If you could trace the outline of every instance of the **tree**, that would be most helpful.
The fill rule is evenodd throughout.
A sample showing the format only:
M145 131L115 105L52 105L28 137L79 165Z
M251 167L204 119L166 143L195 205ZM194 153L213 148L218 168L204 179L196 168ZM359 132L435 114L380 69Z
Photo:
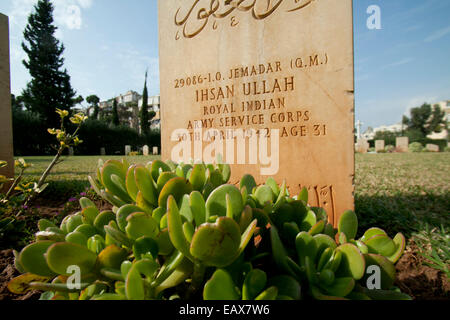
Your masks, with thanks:
M424 138L430 134L434 132L441 132L442 129L446 127L445 112L440 110L439 106L436 105L432 108L431 104L424 103L421 107L413 108L410 112L410 119L406 116L403 117L403 124L407 126L406 133L413 132L415 136L420 135Z
M94 109L94 111L91 117L92 119L97 120L99 115L99 105L100 99L98 96L94 95L91 95L86 98L86 102L90 104Z
M400 133L388 131L379 131L375 133L374 139L375 141L380 140L384 140L386 145L396 145L396 138L400 136Z
M28 17L28 23L24 31L24 36L25 42L22 42L22 47L29 59L22 62L28 70L32 78L22 93L23 101L28 110L38 113L43 121L46 121L48 126L56 127L60 122L55 111L57 107L58 109L70 111L74 104L74 98L76 94L70 83L70 77L66 69L63 70L64 59L62 56L65 48L55 36L55 32L58 28L54 25L53 12L54 8L52 4L49 0L39 0L34 8L35 12Z
M145 76L145 80L143 92L143 100L140 117L141 127L141 133L145 134L146 133L150 130L150 121L148 109L148 100L147 79L147 72L146 70Z
M119 126L120 124L117 101L116 99L113 100L112 117L112 124L115 126Z

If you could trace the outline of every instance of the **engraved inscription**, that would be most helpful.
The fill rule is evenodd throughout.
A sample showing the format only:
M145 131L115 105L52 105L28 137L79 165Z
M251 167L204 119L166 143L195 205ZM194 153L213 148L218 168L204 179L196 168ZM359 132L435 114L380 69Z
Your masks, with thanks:
M180 27L182 31L178 30L175 37L176 41L181 38L181 34L186 38L193 38L202 32L206 27L211 19L215 19L212 24L212 30L218 29L217 20L230 17L230 26L235 27L240 24L237 17L231 14L234 12L250 12L252 17L257 20L262 20L267 18L284 5L285 7L285 12L294 12L306 7L311 4L314 0L291 0L287 1L283 0L194 0L189 10L183 15L180 8L176 11L174 21L176 26Z

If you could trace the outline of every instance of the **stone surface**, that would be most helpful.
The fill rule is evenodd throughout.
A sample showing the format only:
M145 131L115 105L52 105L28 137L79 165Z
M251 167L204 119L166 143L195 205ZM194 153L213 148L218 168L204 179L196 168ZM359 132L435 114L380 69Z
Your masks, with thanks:
M0 160L8 161L8 166L4 168L0 168L0 174L11 178L14 177L13 139L12 126L11 101L10 80L10 62L9 39L9 26L8 17L0 13Z
M439 152L440 150L438 145L432 144L427 144L426 147L427 150L431 152Z
M236 184L245 173L253 174L259 184L272 176L281 184L285 179L292 195L297 194L305 186L310 190L310 205L325 207L333 224L345 210L354 209L353 185L354 171L354 129L353 39L352 0L220 1L171 0L159 1L160 65L162 119L162 158L177 161L191 159L209 162L219 154L224 155L222 160L233 165L231 183ZM270 143L263 141L267 136Z
M385 141L383 140L376 140L375 143L375 151L377 152L384 151L385 149Z
M69 156L74 156L74 148L72 147L70 147L68 152L69 154Z
M127 145L126 147L125 145L125 155L128 156L131 152L131 146Z
M149 154L149 146L145 145L143 148L143 154L144 156L148 156Z
M106 149L105 148L101 148L100 150L100 154L103 156L106 155Z
M158 155L159 153L158 147L153 147L153 155Z
M407 137L397 137L396 142L396 151L399 152L405 153L409 151L409 138Z
M366 139L359 139L355 146L355 148L356 152L361 153L367 153L370 147L370 145Z

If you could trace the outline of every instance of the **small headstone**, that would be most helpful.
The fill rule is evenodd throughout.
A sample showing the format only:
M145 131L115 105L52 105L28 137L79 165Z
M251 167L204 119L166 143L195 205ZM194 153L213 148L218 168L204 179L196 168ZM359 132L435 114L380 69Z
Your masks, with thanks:
M126 147L125 145L125 155L128 156L131 152L131 146L127 145Z
M74 148L73 147L69 147L69 152L68 150L69 156L74 156Z
M9 35L9 26L8 17L0 13L0 160L7 161L7 166L3 168L0 168L0 174L10 178L14 178L14 168L13 145L12 125L11 104L10 77L10 66Z
M106 154L106 150L103 146L100 150L100 152L101 156L105 156Z
M363 139L359 139L357 143L355 148L357 153L367 153L370 147L370 145L367 140Z
M323 207L327 212L331 222L336 225L340 215L347 210L354 210L354 89L352 0L207 1L168 0L159 2L161 106L172 106L161 110L162 142L162 158L176 161L196 161L213 162L220 153L224 161L232 166L231 182L236 185L244 174L252 174L260 185L271 175L280 185L285 179L291 195L298 194L305 186L309 191L310 205Z
M375 141L375 150L376 152L380 152L381 150L381 152L385 150L385 141L383 140L379 140Z
M405 153L409 151L409 138L407 137L397 137L396 142L396 151L398 152Z
M158 155L159 153L158 147L153 147L153 155Z
M427 150L431 152L439 152L440 150L438 145L432 144L427 144L426 147Z
M148 156L149 154L149 146L147 145L146 144L143 148L143 154L144 156Z

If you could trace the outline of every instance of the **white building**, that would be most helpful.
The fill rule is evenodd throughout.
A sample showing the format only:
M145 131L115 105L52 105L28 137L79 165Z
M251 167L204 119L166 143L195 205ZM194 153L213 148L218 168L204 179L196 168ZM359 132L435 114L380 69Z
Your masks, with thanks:
M124 94L122 94L112 99L105 101L100 102L99 105L100 109L107 109L112 108L114 99L116 99L118 105L127 106L127 104L131 106L127 109L138 116L143 104L143 97L135 91L130 90ZM149 112L153 111L157 114L154 117L151 122L151 129L160 129L160 96L153 96L148 98L148 108ZM136 120L131 117L129 119L130 123L130 127L134 128L139 130L139 125ZM137 104L138 109L133 111L132 103Z
M369 127L362 135L363 138L367 140L373 140L377 132L386 132L401 133L405 128L401 121L399 123L387 126L388 125L383 125L379 127L375 128ZM445 117L448 124L450 121L450 100L447 100L432 104L432 108L437 104L441 110L445 111ZM444 140L448 138L448 134L447 130L444 130L440 133L434 133L428 136L426 136L430 139L437 140L445 139Z

